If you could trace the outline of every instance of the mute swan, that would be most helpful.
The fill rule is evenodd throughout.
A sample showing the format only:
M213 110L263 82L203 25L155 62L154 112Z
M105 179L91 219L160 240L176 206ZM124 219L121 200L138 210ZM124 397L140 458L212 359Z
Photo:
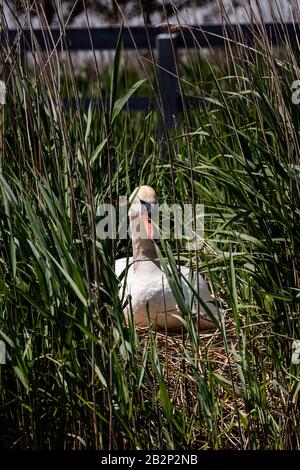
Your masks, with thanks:
M136 326L149 326L147 311L147 303L151 323L159 328L166 328L170 331L181 329L182 323L177 317L181 315L166 277L158 260L153 239L156 238L156 229L151 219L151 210L157 202L155 191L150 186L141 186L132 193L129 200L130 204L129 215L132 238L133 256L127 260L127 258L116 260L115 271L118 277L125 270L127 263L129 267L127 274L123 279L119 295L122 296L125 278L126 282L125 291L126 297L130 295L133 316ZM199 276L199 296L206 304L216 317L217 310L203 277ZM214 327L214 323L209 319L203 307L199 306L200 315L199 328L205 329ZM185 299L189 299L191 294L189 286L183 279L182 286ZM179 267L184 278L189 279L189 267ZM127 318L129 311L127 307L124 312ZM197 313L197 305L192 309Z

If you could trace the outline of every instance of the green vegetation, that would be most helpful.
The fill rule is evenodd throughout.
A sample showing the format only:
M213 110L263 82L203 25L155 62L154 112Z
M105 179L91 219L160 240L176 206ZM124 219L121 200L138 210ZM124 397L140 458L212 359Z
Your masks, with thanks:
M299 338L299 294L300 205L299 140L300 107L292 103L291 83L299 77L297 53L287 43L283 43L283 53L272 50L262 32L251 50L242 46L227 47L221 61L206 55L186 56L181 67L181 79L184 110L179 128L168 136L167 152L161 156L162 142L157 133L157 115L153 110L149 114L121 112L117 96L124 96L138 80L148 80L139 84L157 93L154 69L145 71L139 63L139 76L124 67L122 48L117 48L112 77L103 84L102 72L96 72L93 84L77 81L71 58L68 54L61 70L57 52L37 55L30 72L13 52L2 50L4 66L2 77L7 83L2 171L0 175L0 339L7 344L7 365L0 365L0 448L213 449L300 449L299 412L299 366L291 363L292 341ZM187 325L182 335L169 337L154 331L137 333L133 325L125 326L112 259L125 255L130 247L122 241L98 241L95 232L97 203L117 201L120 195L128 195L140 183L153 185L161 201L186 203L195 202L205 204L205 245L197 252L188 252L183 244L159 244L162 254L171 261L180 253L180 262L193 264L211 285L224 319L216 332L197 334L186 310ZM101 107L83 111L82 90L98 96L101 89L108 89L110 102L104 113ZM186 94L199 96L199 107L187 105ZM75 107L66 110L62 101L65 96L75 98Z

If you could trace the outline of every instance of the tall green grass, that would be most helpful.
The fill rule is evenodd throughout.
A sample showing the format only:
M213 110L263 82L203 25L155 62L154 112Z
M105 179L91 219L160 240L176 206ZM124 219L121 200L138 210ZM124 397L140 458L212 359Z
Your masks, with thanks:
M299 448L299 366L291 363L292 340L299 338L299 130L300 110L292 101L291 83L299 77L299 53L282 37L282 50L274 50L268 42L263 27L252 48L229 42L221 60L187 51L180 70L183 111L179 128L169 135L168 152L162 156L160 150L163 144L157 132L158 117L155 112L132 114L120 111L127 98L141 86L158 92L155 71L140 67L139 77L127 71L120 40L111 77L105 80L95 63L96 83L86 82L83 89L104 100L97 109L84 110L82 88L69 53L61 67L58 52L51 47L45 54L37 49L30 68L14 48L2 47L3 68L1 77L7 84L2 171L0 175L0 337L7 347L7 365L0 365L0 446L4 448L209 449L286 449ZM113 264L114 258L125 256L131 245L120 241L98 241L96 235L96 207L99 202L118 202L118 196L128 194L140 183L153 185L161 201L187 203L196 202L205 204L205 241L202 249L192 253L172 240L160 246L162 255L172 264L174 260L193 265L210 283L222 314L218 331L210 334L198 334L189 316L189 306L183 306L186 323L183 335L168 337L154 331L138 335L133 324L125 326ZM199 96L199 108L188 106L187 94ZM63 102L64 97L74 100L75 106L65 109ZM180 288L173 271L175 296L180 299ZM109 91L109 106L105 106L103 88ZM120 77L126 78L124 92L120 87Z

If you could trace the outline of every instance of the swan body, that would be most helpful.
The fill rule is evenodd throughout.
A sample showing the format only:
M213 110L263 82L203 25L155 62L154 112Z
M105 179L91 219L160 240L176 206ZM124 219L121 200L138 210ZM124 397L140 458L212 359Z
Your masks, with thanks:
M182 327L181 313L178 307L167 278L159 262L156 258L156 252L153 240L155 234L155 230L147 218L146 210L138 209L144 203L149 205L157 203L154 190L147 186L140 186L130 198L132 203L129 212L132 234L133 256L128 259L124 258L116 260L115 269L116 274L119 278L123 274L120 291L120 297L130 298L133 317L136 325L143 327L149 326L149 319L151 324L159 328L165 328L169 330L178 330ZM205 281L202 277L198 275L199 298L206 303L212 314L216 316L217 310ZM192 293L188 284L189 274L189 268L180 266L180 270L182 277L182 288L187 306L192 304ZM209 318L201 305L197 306L195 302L191 309L196 313L199 307L199 329L213 328L214 324ZM145 228L148 236L141 238L141 225ZM128 304L124 311L127 318L130 312L130 308ZM194 288L197 293L197 283L194 276ZM139 230L135 232L137 222L139 225ZM128 271L124 277L126 266ZM140 223L144 219L145 225Z

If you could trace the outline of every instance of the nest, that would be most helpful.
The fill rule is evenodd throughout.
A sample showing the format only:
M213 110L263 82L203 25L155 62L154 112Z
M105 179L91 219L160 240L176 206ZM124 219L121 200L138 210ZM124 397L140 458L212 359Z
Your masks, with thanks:
M228 350L225 345L224 336L221 331L200 331L198 349L193 348L187 334L167 334L161 331L150 334L148 329L138 329L139 336L142 346L149 342L150 348L154 337L162 375L172 403L178 410L196 418L194 422L191 442L192 446L207 448L207 438L203 437L203 431L206 436L211 435L212 430L203 419L203 408L200 403L207 400L208 406L212 406L216 399L218 406L217 416L219 432L224 436L226 446L240 448L240 422L243 418L245 423L250 419L252 428L256 426L249 412L245 389L241 390L244 386L238 374L237 360L234 356L233 351L239 352L239 344L236 332L236 326L233 319L225 318L225 327ZM270 412L275 413L279 411L280 406L271 384L266 387L267 406ZM202 381L212 393L201 400L201 395L207 393L198 383ZM149 364L149 369L153 371L153 364ZM256 406L253 402L252 412ZM259 348L265 348L262 343ZM256 382L260 382L258 375ZM258 426L257 433L261 432ZM229 435L226 430L230 430Z
M223 335L220 331L205 330L199 332L199 346L197 351L192 347L190 339L186 333L171 334L161 331L156 331L154 335L156 342L159 361L162 367L162 372L172 403L183 410L187 401L189 407L192 402L197 402L197 375L205 379L205 369L204 365L209 362L209 366L210 370L227 380L231 382L233 378L232 366L235 359L226 352ZM227 340L229 344L234 345L237 343L236 330L233 320L229 319L225 321ZM142 346L151 341L149 328L137 328Z

